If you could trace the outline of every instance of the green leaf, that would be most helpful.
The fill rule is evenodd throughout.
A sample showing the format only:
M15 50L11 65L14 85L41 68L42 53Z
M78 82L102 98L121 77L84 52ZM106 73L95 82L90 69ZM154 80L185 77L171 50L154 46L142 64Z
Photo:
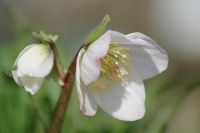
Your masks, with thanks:
M90 44L99 38L103 33L103 31L104 33L107 26L110 21L110 17L111 16L107 15L105 16L104 17L99 25L92 30L86 38L85 42L86 46L88 44Z

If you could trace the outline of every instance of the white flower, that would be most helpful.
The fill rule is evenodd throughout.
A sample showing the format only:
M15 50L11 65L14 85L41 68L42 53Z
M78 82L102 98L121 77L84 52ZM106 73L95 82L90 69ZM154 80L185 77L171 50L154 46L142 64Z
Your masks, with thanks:
M14 67L12 73L13 77L17 84L24 86L25 90L33 95L34 94L39 90L42 85L43 82L45 77L49 74L53 67L54 61L54 55L52 51L48 45L42 44L31 44L23 49L21 53L18 56L14 64Z
M144 116L145 110L145 92L144 87L143 80L150 78L160 73L166 69L168 64L168 57L166 52L153 40L147 36L143 34L139 33L133 33L126 35L122 34L118 32L109 30L93 43L89 45L87 49L81 49L78 56L77 60L76 73L76 86L80 103L80 109L84 115L92 116L95 115L98 106L103 110L114 117L120 120L132 121L140 119Z

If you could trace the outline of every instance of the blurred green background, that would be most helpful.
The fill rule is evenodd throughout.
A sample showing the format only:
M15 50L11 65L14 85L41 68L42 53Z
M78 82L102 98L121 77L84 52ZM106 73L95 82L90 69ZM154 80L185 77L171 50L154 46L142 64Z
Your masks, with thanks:
M0 0L0 69L1 73L0 80L0 133L43 133L50 123L50 119L57 101L60 90L59 86L51 79L47 80L38 94L32 97L26 93L22 87L17 86L13 80L5 75L5 73L10 73L15 60L20 51L27 45L34 42L31 36L32 32L41 30L50 33L60 35L58 47L64 66L67 67L72 57L92 28L97 25L105 14L110 14L111 20L110 28L122 32L124 34L137 31L148 35L155 39L169 54L169 68L162 74L145 82L146 90L146 113L144 119L133 122L125 122L117 120L108 115L99 109L95 117L87 117L82 115L79 109L79 104L75 88L73 92L69 107L66 113L65 120L62 130L63 133L200 133L200 24L200 1L196 0L112 0L83 0L15 0Z

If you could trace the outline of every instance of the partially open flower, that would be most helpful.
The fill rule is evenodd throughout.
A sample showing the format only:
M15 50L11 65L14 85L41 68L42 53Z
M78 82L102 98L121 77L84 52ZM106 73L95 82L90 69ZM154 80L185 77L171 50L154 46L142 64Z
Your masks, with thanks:
M145 110L145 92L144 87L143 80L150 78L160 73L166 69L168 64L168 57L166 52L153 40L147 36L143 34L139 33L133 33L126 35L122 34L118 32L109 30L93 43L89 45L87 49L81 49L78 56L77 60L76 73L76 86L80 103L80 108L83 114L91 116L95 114L98 106L103 110L114 117L120 120L134 121L140 119L144 116Z
M34 94L39 90L43 82L45 77L50 73L53 67L54 61L54 55L52 51L48 45L42 44L31 44L23 49L23 50L18 56L15 62L14 67L12 73L13 77L17 84L24 86L25 90L33 95Z

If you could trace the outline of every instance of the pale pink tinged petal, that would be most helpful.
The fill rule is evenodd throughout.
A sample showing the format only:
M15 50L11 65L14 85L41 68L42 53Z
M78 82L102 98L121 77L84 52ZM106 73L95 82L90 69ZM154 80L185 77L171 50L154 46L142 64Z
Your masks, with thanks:
M95 115L97 108L97 104L96 104L94 99L93 98L87 90L83 84L82 82L81 84L80 69L80 63L82 59L82 55L84 54L85 50L83 49L81 49L77 58L76 71L76 87L77 91L80 104L80 108L81 112L85 115L91 116Z
M85 85L87 85L96 80L98 77L100 73L100 61L97 59L92 55L91 56L89 52L88 54L84 54L82 60L80 64L81 70L81 78Z
M98 77L100 73L100 69L101 65L100 63L100 59L105 56L109 48L110 42L110 32L108 31L93 43L89 46L87 50L83 56L82 60L80 64L81 68L81 78L85 85L87 85L96 80Z
M114 117L120 120L130 121L134 121L140 119L144 116L145 112L145 94L144 85L141 78L135 69L136 68L134 68L130 70L129 74L121 83L115 84L110 88L103 90L94 90L90 89L97 103L102 109L103 110Z
M156 41L146 35L139 32L133 32L135 33L131 33L127 35L126 36L132 39L141 39L149 43L149 45L152 45L152 47L156 48L162 53L166 55L167 55L167 53L163 48L158 45Z
M106 32L99 38L89 46L86 52L86 54L88 53L92 53L93 55L94 56L99 59L100 58L105 56L109 48L109 46L111 42L111 35L109 30Z
M139 47L137 48L133 46L132 48L132 52L133 58L135 57L134 65L135 63L137 67L141 74L144 80L152 77L164 71L168 66L168 57L167 52L158 45L154 40L147 36L141 33L133 33L128 35L126 35L130 38L132 38L135 43L139 45Z
M119 32L115 31L110 31L111 37L111 42L119 44L133 44L132 40L127 37L125 37L127 36Z
M113 41L120 45L128 47L131 49L130 54L132 57L133 61L133 65L137 67L138 70L141 75L142 79L147 79L152 77L160 73L166 69L168 65L168 56L164 49L161 48L154 40L147 36L140 33L133 33L126 35L124 35L118 32L114 31L112 31L111 34L111 41Z

